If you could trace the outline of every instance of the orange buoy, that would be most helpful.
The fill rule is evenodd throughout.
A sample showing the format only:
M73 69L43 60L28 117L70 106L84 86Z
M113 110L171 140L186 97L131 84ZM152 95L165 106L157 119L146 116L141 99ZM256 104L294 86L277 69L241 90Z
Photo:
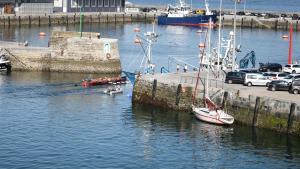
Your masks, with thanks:
M289 38L288 35L283 35L282 38L284 39L288 39Z
M204 48L205 46L205 44L204 43L200 43L199 46L199 48Z
M134 41L134 43L138 44L142 42L141 41L139 38L136 38Z
M46 36L46 33L45 32L41 32L40 31L39 36Z
M140 27L139 29L138 27L134 29L134 32L140 32Z

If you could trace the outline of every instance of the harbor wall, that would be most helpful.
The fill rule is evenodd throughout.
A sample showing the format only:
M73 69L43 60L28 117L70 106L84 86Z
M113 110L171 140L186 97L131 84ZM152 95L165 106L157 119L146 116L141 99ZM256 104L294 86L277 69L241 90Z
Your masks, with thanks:
M252 95L244 96L240 96L238 90L226 90L219 88L211 87L209 91L211 98L219 105L223 105L224 109L230 114L234 116L236 122L260 128L265 128L275 130L280 132L289 133L300 136L300 106L292 102L278 99L274 99L267 97L259 97ZM162 108L180 111L189 113L193 111L191 109L193 93L193 87L178 83L170 83L160 82L156 79L148 79L138 78L135 83L132 98L133 104L147 104L157 106ZM204 92L203 88L197 91L197 97L195 103L197 105L202 105L202 99Z
M0 16L0 26L13 26L30 25L28 26L35 25L63 25L79 23L80 21L80 13L56 13L58 14L44 15L39 16L35 15L22 15L18 16L14 15L4 15ZM156 19L156 14L154 13L116 13L112 12L104 13L94 13L90 12L92 13L84 13L83 16L83 23L98 23L121 22L151 22Z
M7 55L11 61L12 70L41 71L69 72L92 73L119 74L121 73L121 66L117 39L98 38L99 34L97 33L84 33L82 37L75 36L71 37L72 34L76 35L78 33L66 32L53 32L54 37L50 39L53 46L47 47L38 47L24 46L24 44L15 42L1 42L0 44L1 52Z

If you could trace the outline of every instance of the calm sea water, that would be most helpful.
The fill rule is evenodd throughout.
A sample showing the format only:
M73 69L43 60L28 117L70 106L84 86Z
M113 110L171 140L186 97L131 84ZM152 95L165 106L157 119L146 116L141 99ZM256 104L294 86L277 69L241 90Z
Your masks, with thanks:
M237 5L237 9L242 10L245 8L247 10L268 11L292 12L300 12L300 1L298 0L241 0L241 3ZM147 4L158 5L166 6L168 4L174 4L179 1L177 0L130 0L130 2L147 5ZM204 8L204 0L185 0L186 3L191 4L192 4L194 8ZM223 0L223 8L228 9L234 9L234 0ZM220 4L220 0L206 0L208 1L211 8L212 9L219 9Z
M13 72L9 75L0 74L0 168L300 168L300 138L283 135L271 131L259 129L254 129L237 124L231 127L223 127L206 124L198 121L189 113L168 112L151 107L141 106L132 107L131 100L128 96L132 89L130 84L123 86L124 94L118 95L114 97L102 94L106 86L86 89L76 86L83 78L97 76L83 74L61 73L21 72ZM197 45L202 38L195 33L198 28L187 27L159 26L156 31L161 35L154 49L154 61L158 66L169 65L168 57L175 55L192 63L198 55ZM259 61L270 61L286 62L287 48L287 42L281 39L281 35L287 31L257 30L243 29L240 35L244 50L241 55L255 49ZM138 26L143 30L150 30L152 25L143 23L127 24L100 24L85 25L85 31L92 31L101 32L102 36L118 38L123 69L133 70L139 67L141 49L133 43L134 35L133 29ZM42 31L48 34L53 30L77 30L79 26L69 25L71 26L45 27L13 27L0 29L2 39L6 40L19 41L29 40L30 44L36 46L47 46L49 37L40 38L37 33ZM299 34L295 33L295 44L299 44ZM295 55L299 53L299 49L295 48ZM231 29L225 28L224 35Z

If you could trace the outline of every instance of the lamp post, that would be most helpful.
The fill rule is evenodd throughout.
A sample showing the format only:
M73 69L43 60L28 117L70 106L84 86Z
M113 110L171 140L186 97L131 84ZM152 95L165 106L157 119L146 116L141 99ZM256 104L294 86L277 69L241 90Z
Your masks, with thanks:
M82 10L82 6L80 6L80 37L82 37L83 21L83 15Z

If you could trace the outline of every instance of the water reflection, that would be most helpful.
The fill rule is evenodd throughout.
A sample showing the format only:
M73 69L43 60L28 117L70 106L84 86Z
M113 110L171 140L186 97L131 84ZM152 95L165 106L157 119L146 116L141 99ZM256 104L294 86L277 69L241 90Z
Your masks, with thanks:
M221 159L225 156L230 156L227 158L236 158L235 155L229 155L228 152L235 151L240 151L258 156L265 158L270 158L273 160L284 158L288 161L295 162L295 159L300 159L300 147L299 143L300 139L299 137L289 136L268 130L262 129L252 129L251 127L238 124L236 124L231 127L227 127L212 125L198 121L191 114L187 113L170 112L156 109L146 106L137 105L133 107L132 111L133 113L133 117L138 127L142 129L145 133L144 138L146 140L151 140L151 137L155 137L155 130L159 130L165 134L176 132L177 133L179 142L189 142L194 160L196 161L200 159Z

